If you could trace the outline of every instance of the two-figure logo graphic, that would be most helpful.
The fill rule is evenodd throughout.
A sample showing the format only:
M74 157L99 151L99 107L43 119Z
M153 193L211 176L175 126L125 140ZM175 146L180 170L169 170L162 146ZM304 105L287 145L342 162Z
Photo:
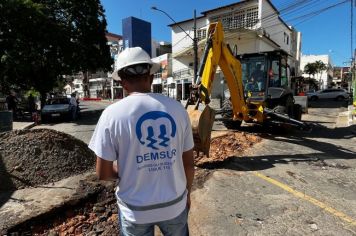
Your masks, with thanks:
M176 134L176 128L177 130L176 124L174 120L168 113L160 111L153 111L146 113L140 117L136 125L136 134L139 141L142 145L149 147L154 150L159 150L158 146L167 147L170 140L170 138L174 138ZM168 122L164 122L160 124L157 121L157 125L159 126L159 134L160 135L156 136L154 129L151 125L147 127L147 137L143 137L142 126L145 121L151 120L155 121L161 118L168 120L170 125L170 130L171 130L170 134L167 133L167 129L166 124L162 124Z

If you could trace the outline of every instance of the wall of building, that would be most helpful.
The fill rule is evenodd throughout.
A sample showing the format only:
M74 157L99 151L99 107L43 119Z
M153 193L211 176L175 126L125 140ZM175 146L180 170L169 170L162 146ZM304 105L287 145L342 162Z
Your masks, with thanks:
M284 50L290 54L291 50L291 29L284 24L282 20L281 20L273 7L266 1L262 1L262 32L266 31L267 35L275 42Z
M250 0L252 1L240 2L235 5L210 10L202 13L205 16L198 18L197 26L198 30L207 28L210 22L221 21L225 30L225 42L230 45L231 49L239 55L244 54L272 51L281 49L287 52L290 56L288 62L296 77L298 74L301 36L299 32L294 31L281 20L278 16L278 12L266 0ZM176 79L186 79L186 77L175 76L175 72L187 71L193 69L193 59L192 40L176 25L172 25L172 46L173 60L172 58L173 76ZM193 37L193 19L178 24ZM213 89L212 95L220 95L222 87L216 80ZM201 51L199 46L199 59L201 56Z
M248 28L252 30L258 29L261 25L259 19L260 19L259 2L258 0L254 0L250 1L242 2L237 5L224 8L213 11L207 12L206 16L211 22L215 22L220 19L225 29L230 28L228 29L233 29ZM249 17L246 16L249 15Z
M333 65L331 59L328 55L302 55L301 58L300 69L303 71L306 64L311 63L313 63L319 60L323 62L323 63L327 65L328 69L324 71L319 74L311 75L311 77L317 80L320 84L320 89L324 89L328 87L332 81L333 75ZM303 73L303 77L309 77L309 75L303 72Z
M192 46L193 42L191 38L194 38L193 24L193 20L190 21L181 23L179 25L184 31L183 31L176 25L172 26L172 52L173 54L178 53ZM202 29L207 27L208 23L207 19L203 18L198 18L197 21L197 29ZM186 35L185 31L186 32L192 37L190 38Z
M131 47L135 47L139 46L143 48L150 56L152 52L151 46L152 48L151 39L151 23L145 21L134 17L129 17L122 20L123 40L124 44L124 48Z
M160 42L153 40L152 41L152 48L151 57L154 58L168 53L172 53L172 45L173 44L162 41Z

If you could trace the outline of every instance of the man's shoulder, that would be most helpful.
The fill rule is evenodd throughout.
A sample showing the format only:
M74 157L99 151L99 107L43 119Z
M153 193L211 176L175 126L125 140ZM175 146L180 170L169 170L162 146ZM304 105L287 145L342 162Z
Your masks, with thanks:
M178 101L170 97L166 96L162 94L154 94L155 97L160 100L169 103L176 105L182 106L182 104Z

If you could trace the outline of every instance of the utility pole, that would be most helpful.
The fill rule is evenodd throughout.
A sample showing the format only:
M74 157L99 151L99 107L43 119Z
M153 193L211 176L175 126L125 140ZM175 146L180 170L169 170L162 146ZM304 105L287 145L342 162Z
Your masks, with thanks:
M182 30L186 35L188 37L193 40L193 51L194 57L193 68L193 72L192 85L194 85L196 83L198 67L198 42L197 35L196 16L196 10L194 10L194 24L193 29L194 33L193 38L171 17L168 13L154 6L152 6L151 9L154 10L159 11L163 13L174 22L176 26ZM182 82L182 88L184 87L183 80Z
M196 10L194 10L194 28L193 26L194 34L193 42L194 58L194 66L193 70L194 70L193 74L192 85L194 85L196 81L197 77L198 63L198 43L197 34L196 17Z
M353 48L353 10L355 6L356 8L356 0L352 1L350 1L351 5L350 4L351 21L350 26L351 24L351 66L350 68L352 81L353 93L353 104L356 111L356 75L355 71L356 67L356 60L355 62L356 56L356 50L354 49ZM353 5L353 1L355 5L354 7Z
M351 73L352 82L353 94L353 104L355 109L354 110L354 115L356 115L356 50L355 48L353 56L353 60L352 60L350 69Z

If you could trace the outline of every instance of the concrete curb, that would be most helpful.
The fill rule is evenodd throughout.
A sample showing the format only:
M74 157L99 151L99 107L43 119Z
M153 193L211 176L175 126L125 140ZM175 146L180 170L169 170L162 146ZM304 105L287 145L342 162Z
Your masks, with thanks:
M29 129L33 128L33 127L37 125L35 124L37 123L33 122L29 124L24 126L22 129L26 130Z
M17 190L11 193L11 197L0 207L0 218L3 219L0 223L0 235L7 234L8 230L34 218L46 215L54 210L60 209L69 205L73 205L77 202L79 202L100 190L100 188L94 188L90 191L80 191L81 183L85 183L87 185L98 185L109 186L112 182L106 182L93 180L94 172L89 171L85 173L66 178L54 183L49 184L32 188L28 188ZM6 197L6 191L2 197ZM46 195L46 199L42 197Z
M350 108L354 106L348 106L348 109L346 111L340 112L337 118L336 123L336 127L349 127L353 125L354 123L354 118L352 112L353 108Z

